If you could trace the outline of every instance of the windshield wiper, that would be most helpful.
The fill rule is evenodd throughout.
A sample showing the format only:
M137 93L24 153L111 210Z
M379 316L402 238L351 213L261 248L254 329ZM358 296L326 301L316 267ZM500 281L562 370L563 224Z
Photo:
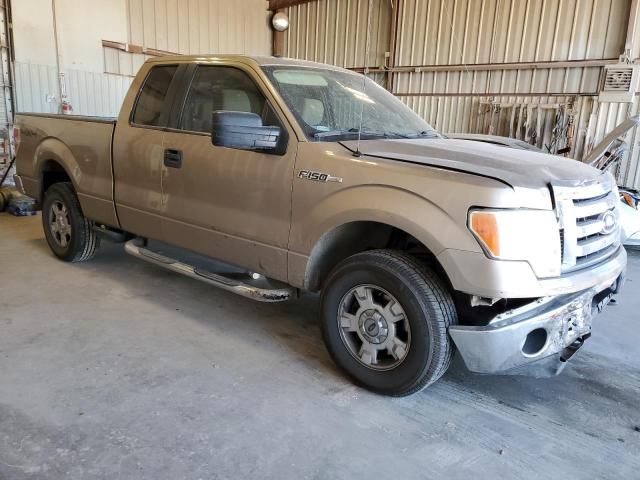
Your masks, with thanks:
M323 131L315 132L313 135L314 139L319 139L327 137L339 136L346 135L357 135L357 132L352 132L348 130L331 130L329 131Z
M371 137L396 138L410 138L403 134L392 132L377 131L364 129L360 130L354 127L347 130L336 130L314 133L314 139L319 139L329 137L352 136L357 138L359 132L362 137Z
M422 131L415 134L405 137L408 138L440 138L440 136L437 132L433 131Z

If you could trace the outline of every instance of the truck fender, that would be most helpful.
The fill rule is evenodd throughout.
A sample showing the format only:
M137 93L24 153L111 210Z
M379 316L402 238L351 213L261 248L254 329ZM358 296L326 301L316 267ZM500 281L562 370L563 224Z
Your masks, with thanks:
M39 145L35 148L34 156L36 167L35 171L38 172L38 179L42 182L44 172L47 168L48 162L55 162L64 170L72 183L76 193L81 180L81 172L77 160L68 146L58 139L51 137L47 137L41 141Z
M327 268L326 261L335 264L347 256L358 252L357 244L366 245L356 238L363 235L371 239L375 248L384 248L383 239L376 238L376 227L399 230L414 237L435 257L446 248L480 251L478 244L464 226L464 220L456 219L432 201L415 193L400 188L383 185L365 185L343 189L328 197L316 205L306 214L295 221L290 243L292 252L302 252L303 256L292 254L290 265L290 282L302 284L306 290L317 286L318 278Z

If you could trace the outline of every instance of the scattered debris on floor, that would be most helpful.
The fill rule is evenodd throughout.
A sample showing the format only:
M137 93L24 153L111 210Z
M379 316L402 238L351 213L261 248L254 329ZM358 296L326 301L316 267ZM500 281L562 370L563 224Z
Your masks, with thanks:
M0 188L0 212L4 211L8 205L10 198L11 198L12 190L11 190L7 188Z
M5 210L15 216L29 216L38 214L35 208L35 201L32 199L14 190L6 188L2 188L0 191L0 211L5 211Z

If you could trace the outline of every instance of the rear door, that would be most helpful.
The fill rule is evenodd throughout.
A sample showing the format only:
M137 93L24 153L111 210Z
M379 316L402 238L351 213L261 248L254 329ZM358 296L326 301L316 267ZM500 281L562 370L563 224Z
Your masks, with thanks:
M163 211L161 185L161 178L164 156L163 137L169 122L172 106L181 76L187 66L176 65L151 65L140 88L136 89L132 87L130 95L137 95L135 99L126 99L124 105L134 103L130 115L123 111L116 125L113 147L113 156L116 208L121 227L125 230L139 235L162 240L162 227L161 216Z
M264 125L276 125L280 127L283 141L295 138L264 87L260 86L261 79L248 67L239 63L226 65L195 65L177 124L165 134L165 154L177 160L172 164L165 161L162 182L165 211L165 226L164 237L170 243L256 271L277 279L287 280L287 247L290 224L292 179L297 142L289 141L285 152L271 153L213 146L211 140L211 113L217 110L248 112L260 114Z

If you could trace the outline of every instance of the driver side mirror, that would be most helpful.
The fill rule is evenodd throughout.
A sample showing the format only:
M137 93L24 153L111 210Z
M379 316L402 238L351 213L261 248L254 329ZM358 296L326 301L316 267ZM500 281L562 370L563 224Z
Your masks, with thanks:
M211 140L213 145L231 148L262 151L272 151L277 149L279 139L281 135L281 129L277 126L263 126L261 117L254 113L234 111L215 111L212 113L211 132Z

